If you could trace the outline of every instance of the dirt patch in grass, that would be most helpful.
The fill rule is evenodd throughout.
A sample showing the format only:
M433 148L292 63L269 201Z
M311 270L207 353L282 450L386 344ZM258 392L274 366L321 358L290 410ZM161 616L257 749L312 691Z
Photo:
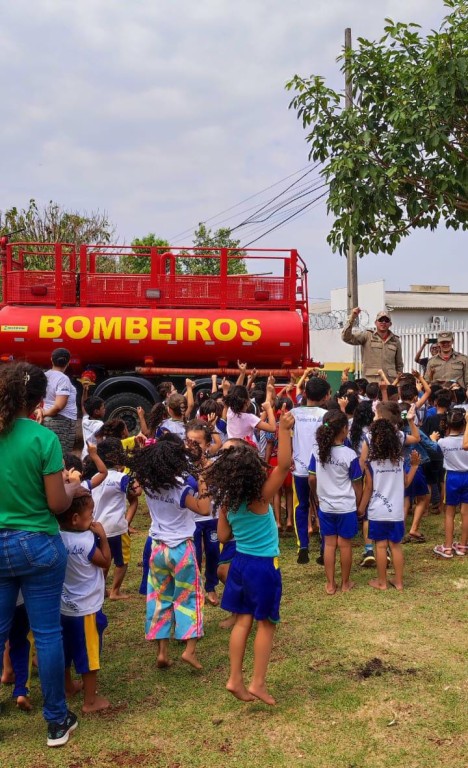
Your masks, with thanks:
M380 677L385 674L402 675L417 675L418 671L415 667L411 667L404 669L399 669L392 665L387 664L377 657L375 657L362 665L360 665L356 673L357 677L361 679L367 679L373 677Z

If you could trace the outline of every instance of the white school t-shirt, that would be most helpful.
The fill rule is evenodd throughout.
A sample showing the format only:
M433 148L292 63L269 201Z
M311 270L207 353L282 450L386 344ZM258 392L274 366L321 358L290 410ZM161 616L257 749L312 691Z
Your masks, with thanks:
M244 413L236 414L229 408L227 412L227 435L228 439L243 439L246 437L254 438L254 430L261 420L256 414Z
M125 517L126 511L126 495L130 481L129 475L114 469L109 469L107 477L102 483L92 490L92 495L94 503L94 511L93 516L94 520L101 523L105 531L107 537L111 537L123 534L128 532L128 523Z
M307 477L311 455L317 451L316 432L318 428L322 423L326 410L317 406L301 406L292 409L289 413L292 413L295 419L293 431L292 446L294 467L293 474L299 476Z
M152 538L161 541L169 547L173 548L187 540L193 538L195 530L195 520L194 513L184 505L189 494L194 496L194 490L188 480L181 480L181 485L168 489L162 489L157 493L146 492L146 499L151 518L151 523L149 534Z
M97 547L96 538L90 530L82 532L61 531L60 535L67 551L67 563L64 583L62 588L61 603L61 613L66 616L83 616L93 614L102 608L105 587L103 569L90 562Z
M405 472L403 458L400 458L397 464L393 464L389 459L382 461L372 461L367 464L372 476L373 482L372 494L368 506L368 520L396 522L404 520L404 476Z
M162 422L156 430L155 437L158 438L162 436L166 432L170 432L177 435L185 441L186 433L185 426L185 422L180 420L176 420L169 418L162 421Z
M100 430L104 423L101 419L91 419L88 414L84 414L82 420L83 443L84 443L81 456L81 460L84 461L85 457L89 454L87 444L88 442L94 445L96 444L95 434Z
M322 512L342 514L356 511L356 497L353 486L353 482L362 479L362 471L360 467L359 460L354 450L344 445L333 445L329 461L322 465L317 453L312 455L309 466L309 473L317 476L317 494L319 501L319 507Z
M54 404L56 396L67 396L68 400L64 408L60 411L58 415L66 417L72 420L77 420L77 407L76 398L77 392L68 376L62 372L50 369L46 371L47 383L46 395L44 401L44 409L47 410Z
M468 451L463 450L463 434L458 435L451 435L440 439L438 442L443 454L443 465L445 470L461 472L468 472Z

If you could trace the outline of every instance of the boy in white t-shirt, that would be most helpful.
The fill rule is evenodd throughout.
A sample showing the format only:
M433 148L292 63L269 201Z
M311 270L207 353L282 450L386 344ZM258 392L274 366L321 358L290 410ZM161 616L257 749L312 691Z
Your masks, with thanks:
M65 685L67 694L72 695L83 687L83 712L87 713L107 709L110 705L109 701L96 693L97 671L100 667L100 654L102 643L102 635L107 625L107 619L102 610L105 586L104 571L110 567L111 553L105 532L101 524L93 521L93 501L91 493L82 487L67 511L58 516L61 537L68 554L66 571L61 600L61 616L65 661ZM71 673L72 661L77 673L82 676L82 685L72 680Z
M96 433L100 430L104 423L105 411L105 403L103 399L95 396L87 397L87 390L85 385L83 388L82 406L83 414L82 422L83 442L83 448L81 456L82 462L88 454L88 443L96 444Z
M294 468L292 472L293 478L293 511L298 550L297 563L304 564L309 563L309 534L308 530L309 516L309 465L312 454L316 448L316 431L321 424L326 411L322 406L329 396L330 386L326 380L318 377L312 377L306 382L305 394L308 404L293 408L290 412L294 417L295 421L292 442Z

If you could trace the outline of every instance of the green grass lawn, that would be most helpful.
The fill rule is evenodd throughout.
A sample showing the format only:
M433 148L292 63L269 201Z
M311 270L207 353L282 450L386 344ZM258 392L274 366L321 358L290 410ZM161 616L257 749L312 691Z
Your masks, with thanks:
M354 576L357 588L347 595L325 596L323 569L314 563L319 541L313 538L311 564L298 567L292 538L282 539L283 602L281 624L278 629L269 674L270 689L279 701L274 709L260 703L242 704L224 690L228 669L228 633L217 626L224 614L219 608L205 607L205 636L198 649L204 668L199 673L177 660L183 647L174 642L171 649L176 662L170 670L155 669L156 645L143 640L144 600L137 593L141 570L137 566L146 535L147 519L141 512L135 520L140 533L133 537L132 561L125 588L133 595L129 601L104 604L109 620L103 652L100 691L111 699L114 707L108 713L80 718L80 726L64 749L50 750L45 745L45 726L40 713L40 690L36 675L32 685L33 713L17 712L6 685L0 692L0 768L96 768L118 768L142 763L155 768L188 768L226 766L265 768L296 765L341 768L465 766L468 760L468 557L439 562L432 553L432 547L441 541L442 519L434 516L422 521L428 544L406 546L406 591L377 592L366 586L371 573L358 568L360 548L355 549ZM250 645L246 659L247 676L252 662ZM79 713L79 697L70 706Z

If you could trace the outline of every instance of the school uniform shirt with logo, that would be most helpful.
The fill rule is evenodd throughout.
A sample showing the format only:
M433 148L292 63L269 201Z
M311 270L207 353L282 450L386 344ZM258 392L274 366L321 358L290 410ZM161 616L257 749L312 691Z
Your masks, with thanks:
M181 485L168 489L163 489L157 493L146 493L146 499L151 518L151 523L149 534L152 538L162 542L172 549L188 539L193 538L195 530L195 517L193 512L184 505L188 495L195 495L193 485L188 478L181 481Z
M83 441L84 445L82 451L81 458L82 462L89 453L88 450L87 443L96 444L96 439L95 435L103 425L104 421L97 419L91 419L88 414L84 414L82 420Z
M463 434L458 435L451 435L443 438L438 441L438 444L442 451L443 457L443 466L447 471L464 472L468 472L468 451L463 450Z
M44 401L44 409L47 410L53 406L56 396L67 396L68 400L65 406L58 415L74 420L77 420L77 408L76 399L77 391L67 375L59 371L49 370L45 374L47 378L47 386L46 395Z
M372 461L367 464L373 479L373 488L368 507L368 519L383 522L395 522L404 521L404 478L405 472L403 458L400 458L397 464L393 464L390 460Z
M96 613L102 608L105 587L103 570L91 562L97 546L96 538L90 530L82 532L61 531L60 535L67 551L67 564L61 599L61 614L68 616L84 616Z
M326 410L317 406L301 406L290 410L295 419L292 444L294 469L292 474L298 476L307 477L309 472L309 465L312 454L317 452L316 433L318 428L322 423Z
M130 480L129 474L113 469L109 469L107 477L102 483L92 490L92 495L94 503L94 509L93 518L102 524L107 537L112 537L123 534L128 532L128 523L125 517L126 511L126 496Z
M185 422L169 418L162 421L156 431L155 436L157 438L161 437L165 432L170 432L176 434L184 440L186 435L185 426Z
M362 471L360 467L359 460L354 450L344 445L333 445L329 461L322 465L317 453L312 455L309 466L309 474L315 474L317 479L317 494L319 501L319 507L322 512L327 513L343 514L356 511L356 498L352 482L362 479Z

